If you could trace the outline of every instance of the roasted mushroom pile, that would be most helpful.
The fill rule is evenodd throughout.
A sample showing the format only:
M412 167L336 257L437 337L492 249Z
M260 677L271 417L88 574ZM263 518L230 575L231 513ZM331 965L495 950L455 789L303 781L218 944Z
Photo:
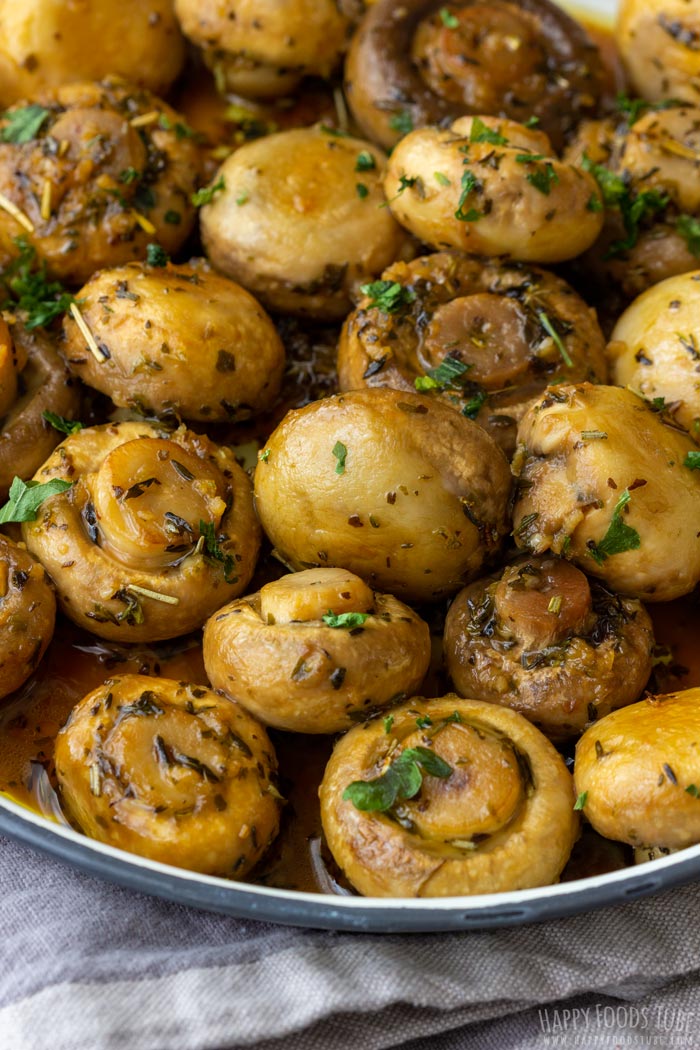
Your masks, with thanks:
M700 843L700 758L695 754L700 663L672 622L696 638L700 576L700 154L697 25L670 0L622 3L616 59L550 0L253 3L249 0L179 0L142 7L95 0L79 30L54 33L54 5L0 3L0 624L0 789L110 846L211 875L374 896L450 896L524 889L576 877L588 853L594 871Z

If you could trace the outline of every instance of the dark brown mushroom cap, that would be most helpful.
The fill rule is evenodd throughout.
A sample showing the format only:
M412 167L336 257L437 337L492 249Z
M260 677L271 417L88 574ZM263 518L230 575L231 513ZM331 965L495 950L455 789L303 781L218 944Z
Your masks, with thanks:
M580 733L590 723L638 699L649 677L654 639L651 621L641 602L612 594L595 582L591 587L585 576L570 563L551 557L520 558L497 576L489 577L466 587L451 604L445 626L444 650L448 669L459 694L508 707L524 715L553 740L562 740Z
M380 278L405 288L405 301L392 312L384 311L366 295L344 323L338 350L339 382L342 390L382 387L414 391L424 385L426 397L437 397L485 427L507 454L514 452L516 426L530 401L543 391L548 382L565 379L603 381L607 375L603 337L594 312L564 280L544 270L523 264L491 262L453 252L442 252L390 266ZM457 375L441 384L425 374L441 366L456 369ZM553 329L564 350L558 346L547 327Z
M56 604L53 590L42 566L22 547L0 534L0 698L7 696L24 683L36 668L53 636Z
M390 719L379 718L352 729L337 742L320 789L323 830L333 856L353 885L363 894L386 897L430 897L497 892L547 884L556 881L569 856L579 828L571 778L560 755L542 733L515 711L451 695L429 700L417 698L392 710ZM373 810L361 810L346 793L351 784L381 777L403 754L405 763L419 749L448 767L425 764L418 792Z
M215 875L241 877L256 863L279 828L279 795L274 784L277 757L264 729L235 702L201 686L145 675L125 675L107 680L78 703L57 738L55 756L62 803L87 836L163 863Z
M408 129L449 122L468 113L488 113L522 122L535 115L557 149L562 147L566 133L585 115L594 115L602 87L602 63L596 47L579 24L549 0L522 0L517 4L499 0L486 4L477 0L459 0L446 6L431 0L410 0L397 6L393 0L380 0L369 9L351 45L346 66L346 91L353 114L366 135L390 149ZM419 33L427 37L421 43Z

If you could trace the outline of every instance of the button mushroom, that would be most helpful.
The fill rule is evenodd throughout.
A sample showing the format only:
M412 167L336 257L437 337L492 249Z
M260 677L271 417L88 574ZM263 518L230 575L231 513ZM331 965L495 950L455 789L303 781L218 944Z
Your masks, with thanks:
M7 696L24 683L37 667L53 635L56 605L54 594L43 568L23 547L0 535L0 698Z
M110 396L115 405L133 408L147 415L168 415L207 422L242 420L269 407L279 392L284 364L284 348L271 321L259 304L242 287L196 263L154 267L136 263L95 274L78 294L83 324L87 325L100 351L97 357L87 349L84 336L73 315L64 317L64 354L73 372L89 385Z
M445 6L432 0L408 0L397 6L392 0L380 0L368 11L351 46L346 67L346 89L353 114L366 135L390 149L406 131L432 124L443 124L466 113L488 114L519 121L534 117L559 148L565 135L582 116L594 114L604 78L599 53L581 26L548 0L519 0L518 5L502 0L462 0Z
M514 711L450 695L433 700L415 700L392 710L391 716L356 727L339 740L327 767L320 790L323 829L334 859L361 894L380 896L430 897L505 891L555 883L565 865L578 834L572 780L559 753L535 727Z
M65 440L37 474L36 480L64 479L71 487L43 502L38 519L23 524L24 541L56 582L60 608L69 618L98 636L117 641L150 641L174 637L197 628L225 601L243 592L253 572L259 544L259 530L253 509L249 480L231 451L182 428L171 434L154 424L126 422L83 429Z
M518 432L519 448L514 461L518 492L514 508L514 536L519 547L538 554L550 551L562 554L621 594L650 601L668 601L691 591L700 579L700 482L692 467L697 448L686 434L667 425L654 408L632 392L615 387L583 385L553 387L525 414Z
M373 278L402 253L408 238L385 207L381 184L386 162L383 153L366 141L338 134L322 125L282 132L245 144L224 162L214 184L224 187L201 211L202 240L214 267L241 283L272 309L330 319L343 318L350 308L349 292L355 286Z
M338 566L350 569L373 587L412 600L436 600L456 591L479 571L486 558L496 553L507 528L506 507L511 485L507 459L485 431L440 401L429 401L419 394L374 388L327 398L288 413L266 444L255 473L255 501L263 528L288 564L295 569Z
M654 636L650 618L639 601L614 595L595 582L591 587L583 572L564 560L548 556L518 559L498 575L472 584L457 595L449 610L445 627L444 649L448 671L460 695L510 707L534 722L550 739L560 740L582 732L586 724L638 699L651 673Z
M437 396L486 428L508 454L514 451L516 425L529 403L550 381L605 380L604 338L593 312L565 281L543 270L517 264L489 263L452 252L443 252L390 266L372 285L343 326L338 351L338 368L341 390L385 386Z
M700 21L695 5L684 0L621 0L618 12L615 39L628 74L636 93L651 101L660 101L667 98L681 99L693 103L697 101L700 84Z
M228 604L208 620L204 630L204 661L211 685L231 695L265 724L290 731L308 733L333 733L346 729L375 710L418 692L430 662L430 629L411 609L390 595L374 593L359 577L343 569L309 569L267 584L257 593Z
M383 186L393 215L417 238L435 248L452 247L484 255L496 255L519 261L549 264L573 258L592 246L602 227L602 208L598 187L590 174L557 159L545 133L512 122L490 117L462 117L449 128L427 127L410 132L393 149Z
M125 675L108 680L79 701L56 739L55 760L63 808L88 836L156 861L214 875L243 877L255 864L278 831L279 793L274 784L276 756L264 729L236 703L205 688L171 680L140 675Z

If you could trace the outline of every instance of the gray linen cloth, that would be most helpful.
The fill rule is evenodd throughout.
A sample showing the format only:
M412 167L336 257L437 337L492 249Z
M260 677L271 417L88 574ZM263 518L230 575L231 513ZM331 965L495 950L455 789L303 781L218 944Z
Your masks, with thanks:
M414 1050L528 1050L543 1047L700 1047L700 887L691 885L648 900L530 927L449 934L390 936L301 930L203 913L114 887L8 841L0 840L0 1050L228 1050L245 1047L269 1050L373 1050L402 1046Z

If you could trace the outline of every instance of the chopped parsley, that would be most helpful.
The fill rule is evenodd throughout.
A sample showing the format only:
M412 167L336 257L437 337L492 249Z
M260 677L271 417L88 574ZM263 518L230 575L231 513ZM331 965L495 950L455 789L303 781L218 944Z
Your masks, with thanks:
M695 798L700 798L700 790L696 785L692 783L685 788L685 792Z
M393 130L403 135L410 133L414 129L413 120L410 111L406 110L393 114L389 121L389 127Z
M686 467L691 470L700 470L700 451L689 451L686 455L683 464Z
M79 421L66 419L66 418L45 409L42 413L43 419L59 432L69 435L76 433L84 428L84 424Z
M120 182L127 185L139 180L141 177L141 172L132 167L128 167L121 172L119 176Z
M146 251L146 264L153 267L163 267L167 265L169 261L169 256L161 246L155 243L148 243Z
M394 721L394 715L389 715L383 719L383 724L385 734L390 734Z
M469 136L469 141L473 143L486 143L503 146L508 145L508 139L490 128L477 115L473 120Z
M441 390L458 388L458 381L472 366L463 362L457 357L446 356L442 362L436 367L428 370L426 376L418 377L414 380L415 389L422 392L433 389Z
M225 582L230 584L238 582L238 578L235 574L235 559L223 551L217 538L214 524L200 520L199 525L200 535L204 540L204 548L205 556L211 560L222 563L223 567Z
M418 746L403 750L381 775L368 781L356 781L347 786L343 794L343 799L350 801L361 811L387 812L400 800L411 799L417 795L422 786L424 774L440 778L448 778L452 772L452 767L429 748Z
M598 565L602 565L608 557L631 550L639 549L641 542L639 533L623 521L622 515L631 498L629 489L625 489L617 501L609 527L603 538L598 545L592 540L588 542L589 554Z
M448 10L448 8L444 7L439 10L440 19L445 27L453 29L459 27L459 21L453 13Z
M71 488L72 482L59 478L55 478L43 483L32 480L25 482L15 476L10 487L8 501L0 510L0 525L12 522L23 522L36 520L38 509L45 500Z
M413 302L417 295L410 289L405 287L399 283L386 280L378 280L368 284L362 285L360 289L362 293L370 298L369 307L380 309L384 312L390 314L397 313L405 306Z
M37 104L33 104L10 112L6 114L7 122L0 132L0 139L5 142L17 144L24 144L36 138L39 132L50 115L49 110Z
M213 185L201 188L191 195L191 202L195 207L199 207L210 204L217 193L225 190L225 181L222 174Z
M461 411L464 416L470 419L474 420L487 400L488 394L483 390L477 390L465 404Z
M369 193L369 189L365 184L361 183L357 183L355 189L356 187L356 192L359 199L364 199L368 197Z
M584 154L581 168L593 175L600 189L606 207L619 210L626 233L625 239L612 243L606 254L605 258L610 258L634 247L638 241L640 225L644 220L656 217L667 205L669 198L657 190L648 190L638 194L633 192L626 179L601 164L595 164Z
M551 162L547 161L542 167L538 167L536 171L526 173L526 180L536 189L544 195L549 195L552 186L560 181L559 177L555 171Z
M25 326L30 329L46 325L67 311L76 300L65 290L59 281L48 281L45 261L37 266L35 249L23 235L13 240L19 251L19 255L5 269L1 279L8 297L0 304L0 308L20 312L26 315Z
M336 475L343 475L345 472L345 466L348 449L342 442L337 441L332 450L332 454L337 460L335 471Z
M435 171L434 174L435 181L440 185L444 187L451 185L451 181L443 172Z
M700 257L700 220L690 215L684 214L678 217L676 221L676 230L685 240L689 252L696 257Z
M352 630L363 625L367 619L369 615L368 613L360 613L350 612L335 614L329 609L328 612L322 616L322 621L328 626L332 628Z
M588 792L581 792L578 796L574 805L574 811L582 811L587 803L588 796Z
M373 155L367 150L363 150L358 153L356 161L355 170L357 172L363 172L376 169L376 161Z
M457 209L454 214L455 218L464 222L471 222L476 221L485 214L474 208L469 208L465 213L464 206L470 194L481 189L481 185L477 179L471 171L468 170L463 173L461 180L461 191Z

